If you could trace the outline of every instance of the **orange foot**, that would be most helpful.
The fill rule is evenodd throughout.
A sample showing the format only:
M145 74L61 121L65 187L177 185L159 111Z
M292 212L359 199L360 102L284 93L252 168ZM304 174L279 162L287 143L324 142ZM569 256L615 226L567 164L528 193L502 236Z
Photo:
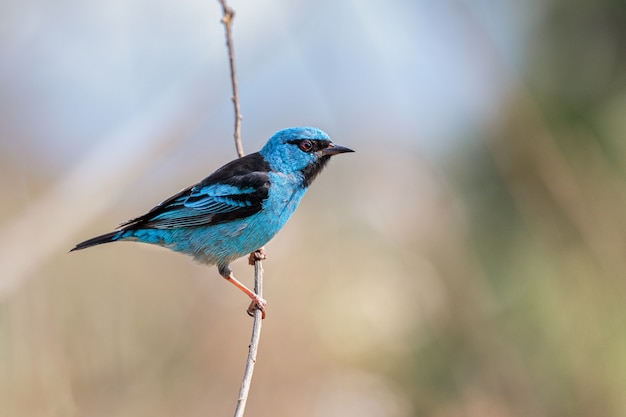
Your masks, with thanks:
M255 310L258 308L262 313L262 319L265 319L266 315L266 309L267 301L264 299L255 294L254 293L254 297L251 297L253 301L252 301L247 310L248 315L249 315L254 318Z

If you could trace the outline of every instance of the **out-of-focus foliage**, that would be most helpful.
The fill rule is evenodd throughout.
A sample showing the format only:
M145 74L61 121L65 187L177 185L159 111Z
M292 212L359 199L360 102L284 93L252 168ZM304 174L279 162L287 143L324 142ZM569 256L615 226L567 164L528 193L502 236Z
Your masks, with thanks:
M274 106L284 109L271 123L313 124L342 134L336 141L358 152L334 161L318 179L293 219L267 248L265 293L269 303L247 416L430 416L435 417L626 416L626 64L626 12L622 1L554 0L504 5L500 2L399 2L379 16L374 4L344 16L348 6L321 2L284 6L285 17L305 8L310 20L284 19L300 47L335 53L336 60L302 59L306 66L282 64L292 78L279 88L291 90L288 104L260 93L266 83L269 54L241 58L244 81L244 141L248 152L260 144L261 121ZM0 207L0 236L15 238L0 245L0 416L183 416L230 415L234 409L251 329L245 297L222 282L216 271L159 248L121 242L67 255L71 245L137 214L234 156L229 132L208 141L221 144L205 154L207 138L197 139L204 117L221 121L216 130L227 132L231 118L227 92L223 94L224 106L210 106L197 97L211 94L198 87L192 97L165 95L164 107L131 128L85 158L82 148L61 152L74 176L19 148L19 136L49 148L40 126L54 129L54 122L31 120L26 110L41 103L18 93L5 80L0 131L0 181L5 199ZM411 114L410 101L384 99L403 96L400 89L385 95L388 79L360 79L356 74L397 74L409 91L422 85L404 77L428 64L437 54L411 59L414 49L397 54L365 29L380 17L380 24L406 23L407 16L439 16L443 8L456 17L448 33L464 30L471 34L469 54L484 57L483 67L497 83L498 109L464 124L461 135L436 152L419 152L425 140L418 126L389 124L399 114ZM511 59L481 17L514 8L536 16L518 58ZM315 42L333 29L333 13L357 20L335 44ZM440 75L467 81L467 96L484 105L486 93L464 78L464 67ZM149 50L127 51L141 69L162 50L162 38ZM318 80L319 94L296 100L302 79ZM242 260L233 266L237 275L248 284L253 271ZM250 35L241 19L235 23L236 42ZM96 164L98 174L82 183L80 176ZM137 86L136 102L124 102L123 108L144 106ZM115 156L100 166L98 155L107 152ZM72 206L55 206L55 196L72 202ZM130 42L142 28L133 28L126 35ZM220 27L214 32L221 49L223 40ZM248 6L233 4L242 17ZM273 27L260 37L288 29ZM75 224L89 224L66 236ZM194 152L180 149L192 140ZM351 114L347 101L363 114ZM396 41L411 46L411 36ZM151 149L151 137L163 142ZM441 100L427 95L414 100ZM128 153L138 160L129 165Z
M460 151L450 163L453 181L464 206L463 256L451 261L448 245L437 264L450 291L452 310L444 325L433 327L432 337L424 344L415 346L414 360L405 376L413 391L415 408L426 415L518 416L541 415L558 416L626 415L626 332L626 140L626 31L624 2L607 1L550 2L549 11L530 39L528 65L495 124L476 133L483 137Z

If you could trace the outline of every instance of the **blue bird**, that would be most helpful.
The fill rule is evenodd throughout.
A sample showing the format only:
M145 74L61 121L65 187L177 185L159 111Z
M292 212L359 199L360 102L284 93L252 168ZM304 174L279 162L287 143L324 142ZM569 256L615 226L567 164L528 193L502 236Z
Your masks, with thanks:
M260 151L231 161L200 182L183 190L157 205L146 214L121 224L117 230L85 241L76 245L71 251L78 250L105 243L117 241L136 241L158 245L189 255L199 262L217 266L220 274L251 298L252 302L248 311L251 315L257 306L265 316L266 301L260 297L235 278L229 264L236 259L253 252L262 247L278 233L292 215L314 179L318 176L333 155L354 151L334 144L326 133L316 128L308 127L296 127L282 130L274 134Z

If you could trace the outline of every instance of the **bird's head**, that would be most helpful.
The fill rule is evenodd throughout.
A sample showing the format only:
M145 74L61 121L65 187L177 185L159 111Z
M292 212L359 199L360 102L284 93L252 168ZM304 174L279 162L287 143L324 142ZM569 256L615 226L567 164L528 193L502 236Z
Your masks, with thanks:
M313 127L295 127L282 130L274 134L260 151L261 154L273 170L288 174L300 173L303 178L303 186L308 187L321 171L332 155L354 151L345 147L333 144L329 136L321 130Z

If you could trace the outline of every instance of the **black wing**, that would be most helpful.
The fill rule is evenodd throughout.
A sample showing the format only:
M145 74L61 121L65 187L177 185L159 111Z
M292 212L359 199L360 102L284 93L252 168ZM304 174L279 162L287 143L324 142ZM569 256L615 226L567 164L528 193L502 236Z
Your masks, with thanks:
M270 184L269 175L269 165L260 154L254 153L235 160L225 165L197 184L183 190L177 194L162 202L145 215L131 220L121 225L124 230L144 228L164 229L212 225L244 218L260 211L268 196Z

